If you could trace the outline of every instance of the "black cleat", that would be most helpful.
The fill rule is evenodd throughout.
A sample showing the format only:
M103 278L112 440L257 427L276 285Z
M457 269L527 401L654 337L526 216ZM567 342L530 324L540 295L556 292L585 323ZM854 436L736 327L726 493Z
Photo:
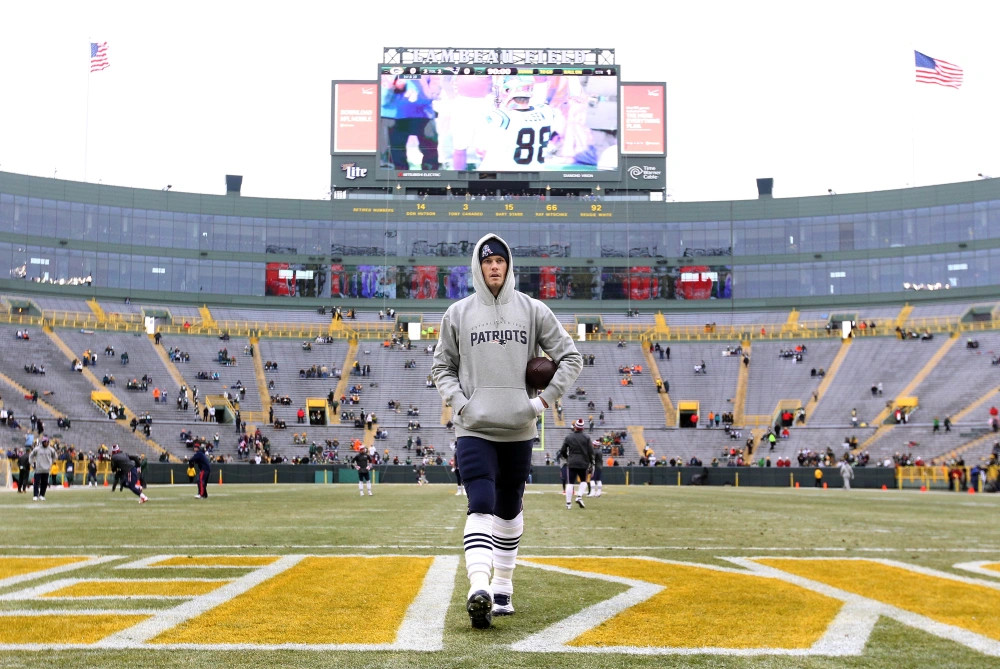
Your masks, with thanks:
M581 509L585 508L585 505L582 499L583 498L577 497L575 501L576 501L576 503Z
M477 590L470 595L467 601L467 608L472 626L477 629L487 629L491 626L493 602L491 596L487 590Z

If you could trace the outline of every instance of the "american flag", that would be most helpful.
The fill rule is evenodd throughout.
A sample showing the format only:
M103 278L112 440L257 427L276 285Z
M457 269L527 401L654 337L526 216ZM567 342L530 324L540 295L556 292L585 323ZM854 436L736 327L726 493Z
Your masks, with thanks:
M107 42L90 43L90 51L91 55L90 64L90 71L94 72L103 70L109 67L109 62L107 52Z
M963 71L961 67L939 59L935 59L919 52L915 51L916 81L920 83L936 84L949 87L960 88L963 82Z

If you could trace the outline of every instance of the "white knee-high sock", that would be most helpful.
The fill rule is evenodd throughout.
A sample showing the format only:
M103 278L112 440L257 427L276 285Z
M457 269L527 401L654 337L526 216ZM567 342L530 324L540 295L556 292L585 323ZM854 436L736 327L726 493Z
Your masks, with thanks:
M494 516L492 530L494 547L493 552L493 560L494 574L492 582L493 593L513 594L512 577L515 566L519 543L523 530L523 513L519 513L514 519L507 520Z
M568 482L565 487L565 493L566 503L568 504L572 502L574 486L574 484Z
M474 513L468 515L464 531L464 547L467 571L472 590L487 589L492 571L493 555L493 516L489 514Z
M579 484L577 495L578 498L582 498L587 490L588 484L586 481L581 481Z
M363 481L359 481L359 491L363 493L364 491L364 483Z

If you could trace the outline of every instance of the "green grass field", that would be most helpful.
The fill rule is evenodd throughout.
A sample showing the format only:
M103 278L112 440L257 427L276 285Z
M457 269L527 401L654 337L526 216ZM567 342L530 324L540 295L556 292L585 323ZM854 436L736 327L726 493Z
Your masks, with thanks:
M991 666L1000 656L1000 495L910 491L608 486L603 496L567 512L557 486L530 486L525 497L525 527L515 579L515 616L497 619L490 631L472 630L463 606L468 582L459 556L466 505L451 486L376 485L375 496L361 498L352 485L239 485L209 486L209 500L195 500L193 486L152 487L150 504L140 506L132 493L111 493L109 488L53 490L44 503L13 493L0 495L4 531L0 536L0 640L0 667L567 667L842 667ZM59 556L90 556L109 560L63 564Z

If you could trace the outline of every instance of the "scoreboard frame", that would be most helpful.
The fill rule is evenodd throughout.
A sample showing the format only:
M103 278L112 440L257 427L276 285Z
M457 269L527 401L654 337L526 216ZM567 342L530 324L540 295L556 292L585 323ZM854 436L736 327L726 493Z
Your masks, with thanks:
M341 197L349 190L366 190L401 193L474 194L558 193L597 194L625 190L665 192L666 186L666 83L649 83L663 92L662 107L652 113L650 137L659 137L661 150L623 151L624 113L623 97L625 87L647 84L623 81L612 49L514 49L385 47L375 82L334 81L334 88L341 84L370 84L376 91L373 107L361 111L353 119L338 110L336 95L332 99L331 191ZM587 121L577 126L586 125L585 139L576 142L586 153L564 147L563 161L582 159L586 162L564 165L559 169L533 169L537 164L526 165L523 171L480 167L475 160L452 162L452 153L421 165L423 152L414 147L408 148L404 168L393 167L389 152L388 127L393 120L383 118L381 100L383 78L449 77L449 85L461 76L475 76L484 80L499 80L506 74L542 77L588 77L587 84L595 77L614 79L613 91L597 82L586 101ZM368 117L376 118L375 140L362 151L337 151L339 130ZM450 139L443 134L438 148L444 153L451 151ZM448 124L434 109L435 127ZM417 138L410 136L409 144L417 144ZM493 99L484 93L482 102ZM614 130L603 130L613 122Z

